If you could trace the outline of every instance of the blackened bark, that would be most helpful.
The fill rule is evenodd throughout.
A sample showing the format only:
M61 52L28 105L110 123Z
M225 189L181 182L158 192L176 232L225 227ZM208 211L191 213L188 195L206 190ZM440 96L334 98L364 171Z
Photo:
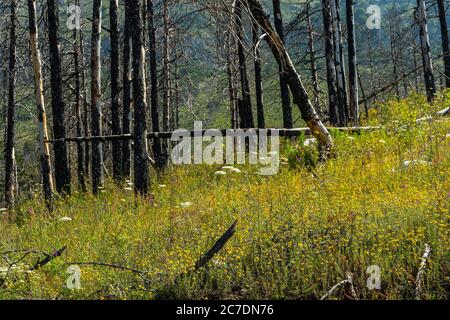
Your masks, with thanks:
M343 127L348 124L348 106L345 64L344 60L343 49L342 29L341 24L340 11L340 7L339 0L332 0L332 11L334 30L334 39L335 59L337 79L338 99L339 125Z
M9 45L9 59L8 70L9 74L8 87L8 101L6 119L6 137L4 153L5 163L5 200L8 208L13 209L15 204L15 179L14 175L15 169L15 152L14 148L15 140L15 112L16 106L15 95L16 73L16 46L17 2L16 0L11 0L10 9L10 22Z
M445 70L446 87L450 89L450 47L448 29L445 6L445 0L437 0L439 13L439 17L441 29L442 44L443 50Z
M336 69L334 61L334 52L333 29L332 19L331 2L332 0L322 0L323 8L323 16L325 36L325 51L327 71L327 81L329 101L329 111L330 121L332 125L337 126L339 125L339 114L338 107L337 88Z
M425 84L427 93L428 101L432 102L436 93L435 82L433 71L433 67L431 53L427 21L427 17L425 0L417 0L417 20L419 25L420 33L420 39L422 52L422 56L424 71Z
M133 22L130 17L131 13L130 0L125 0L125 23L124 27L123 60L123 100L122 98L123 106L122 129L123 134L131 134L131 106L132 102L131 91L131 81L132 77L131 72L131 46L132 26ZM122 158L121 162L122 168L122 177L129 177L131 172L131 156L130 141L126 140L122 140Z
M54 144L55 164L55 176L57 193L66 194L70 194L71 189L70 178L66 145L63 140L65 137L65 101L64 103L62 84L61 61L59 47L58 26L59 28L58 7L57 0L47 0L48 30L50 58L51 80L51 88L53 124L53 135L55 140L61 140Z
M288 129L293 127L292 114L291 100L288 87L286 80L285 68L284 64L279 66L280 85L281 101L282 101L283 119L284 127ZM284 31L280 0L273 0L274 20L275 28L284 45Z
M74 57L75 86L75 106L76 128L76 132L78 137L83 136L83 122L81 109L82 105L82 100L81 102L82 94L81 73L80 66L82 65L80 62L80 46L79 41L78 32L75 28L73 31ZM84 147L83 143L79 142L77 144L77 173L79 186L82 191L86 191L87 188L86 183L85 158ZM75 5L80 5L78 0L77 0Z
M120 66L119 41L120 37L119 24L119 8L118 0L110 0L110 28L111 50L111 107L112 129L112 135L121 135L120 112ZM121 142L116 141L112 143L113 176L113 177L116 182L120 181L122 177L121 158Z
M93 0L93 7L92 30L91 61L91 77L92 75L91 92L92 132L92 136L102 136L102 130L101 87L101 64L100 60L101 40L101 14L102 0ZM103 171L103 147L101 141L96 141L93 143L92 154L92 181L93 193L97 195L99 188L103 187L104 180Z
M130 16L133 23L132 33L133 69L133 89L134 111L134 179L136 194L145 195L149 192L149 166L147 146L147 132L146 109L146 96L145 73L145 54L143 42L143 30L142 5L140 0L130 0Z
M237 37L238 53L240 74L240 78L242 94L242 100L239 106L240 128L254 128L254 120L252 110L250 90L249 82L248 78L247 71L246 57L244 47L244 33L242 23L242 0L237 0L235 7L235 20Z
M156 35L154 17L153 0L148 0L147 9L148 22L149 34L149 46L150 56L149 60L150 66L151 90L151 110L152 126L153 132L159 132L160 130L158 105L158 85L157 62L157 50ZM161 139L153 139L153 154L157 169L160 170L164 168L166 164L165 158L162 154L162 148Z
M358 81L357 68L356 45L355 27L354 4L354 0L346 0L346 14L347 22L348 44L349 75L349 104L350 116L355 126L359 126L359 106Z
M265 120L263 98L263 90L262 83L261 66L259 44L259 37L258 35L259 27L257 23L253 22L252 27L253 42L254 52L254 58L255 80L256 106L257 110L257 114L258 128L265 128Z

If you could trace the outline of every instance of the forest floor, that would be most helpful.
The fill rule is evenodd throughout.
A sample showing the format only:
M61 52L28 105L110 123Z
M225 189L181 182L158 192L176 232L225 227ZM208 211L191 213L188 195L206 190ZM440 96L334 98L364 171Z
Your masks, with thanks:
M419 269L427 244L432 250L422 271L420 297L426 299L449 299L450 287L450 192L450 122L445 120L417 123L417 119L449 105L450 99L430 107L417 97L406 101L386 103L371 113L370 125L385 125L384 129L358 135L336 134L334 157L324 164L315 164L313 148L285 142L282 149L282 168L277 176L265 177L257 174L258 166L237 166L241 171L218 176L214 174L222 166L189 166L172 168L164 175L152 181L154 199L136 198L130 188L108 185L98 197L78 193L69 198L56 201L53 214L48 216L41 198L23 202L16 211L18 218L15 223L0 222L0 299L226 299L319 299L351 273L356 296L361 299L415 299ZM204 268L192 273L196 261L216 242L236 219L236 232L225 246ZM46 258L39 251L50 253L65 246L68 248L60 256L37 270L27 271L40 259ZM353 295L346 285L327 298L342 299ZM378 275L381 287L374 290L367 282L377 285ZM69 290L66 283L79 285L79 289ZM77 284L77 268L71 265L79 266L81 273ZM7 268L14 260L21 260L12 268ZM104 263L110 266L82 263Z

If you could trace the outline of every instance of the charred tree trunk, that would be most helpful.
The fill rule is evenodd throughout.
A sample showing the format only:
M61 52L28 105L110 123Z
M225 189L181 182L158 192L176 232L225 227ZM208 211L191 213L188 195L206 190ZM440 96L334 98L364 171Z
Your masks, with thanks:
M389 27L390 31L389 42L390 40L390 50L391 60L393 68L393 75L394 79L398 79L399 78L398 71L398 60L395 43L395 35L392 26L392 21ZM395 83L396 98L400 100L400 94L399 83Z
M50 153L48 145L44 142L48 140L48 134L46 113L43 89L42 68L41 56L38 44L38 32L36 22L36 0L28 0L29 25L30 41L30 49L33 68L35 86L37 121L39 136L39 149L43 190L45 198L48 204L50 205L53 191L53 183L51 169Z
M255 80L256 104L257 110L257 114L258 128L265 128L265 120L263 98L263 92L261 70L260 54L259 45L259 37L258 35L259 27L256 23L252 23L252 31L254 51L254 58Z
M420 31L420 39L422 52L422 56L424 71L424 77L428 100L430 102L432 102L436 93L435 82L433 71L432 57L431 55L429 35L428 30L426 9L425 0L417 0L417 19Z
M16 42L17 0L11 0L10 9L10 21L9 44L9 58L8 71L9 75L8 86L8 101L6 119L6 138L4 151L5 165L5 200L9 209L13 209L15 204L15 196L16 192L15 181L15 152L14 148L15 140L15 113L16 105L15 96L16 74Z
M148 0L147 8L149 35L150 67L151 89L151 110L152 126L153 132L160 132L158 104L158 85L157 62L157 51L156 32L155 30L153 2L155 0ZM167 164L164 157L162 153L162 146L161 139L153 139L153 154L157 169L162 170Z
M75 106L76 128L76 133L78 137L83 136L83 122L81 109L82 105L82 91L81 74L80 65L84 65L80 61L80 47L81 47L79 42L78 31L74 28L73 32L74 60L75 86ZM85 158L84 147L83 143L79 142L77 144L77 173L79 186L82 191L87 191L86 181ZM79 1L76 1L76 5L79 5Z
M320 113L321 106L320 99L320 91L318 73L317 74L316 54L314 40L314 31L311 19L311 12L310 1L306 5L307 24L308 40L308 48L310 60L311 74L311 79L314 92L314 105L317 111Z
M92 32L91 63L91 73L92 77L91 90L91 101L92 123L92 136L102 136L102 130L101 87L101 64L100 60L101 42L101 14L102 0L93 0L93 7ZM93 193L97 195L99 188L103 187L104 180L103 167L103 147L101 141L97 141L93 142L92 159L92 177Z
M89 111L88 95L87 91L86 78L86 67L84 51L84 46L83 33L80 29L78 34L79 38L79 50L80 54L81 78L81 84L83 96L83 113L82 118L83 124L84 134L87 138L90 134ZM88 141L84 145L84 168L85 172L86 192L87 190L87 186L90 175L90 166L91 162L90 151L90 145Z
M235 7L235 20L237 37L238 53L239 62L240 78L242 94L242 99L239 104L239 108L240 128L254 128L254 120L252 110L249 82L247 72L247 68L245 52L244 47L244 33L242 23L242 0L237 0Z
M448 29L447 21L446 16L445 0L437 0L439 13L439 17L441 29L442 43L444 59L445 71L446 88L450 88L450 47Z
M142 7L141 0L129 0L131 10L130 17L133 22L132 34L133 58L133 90L134 112L134 180L136 194L145 195L149 192L149 166L147 144L146 98L145 69L145 52L143 42L143 30Z
M282 104L283 113L283 117L284 127L289 129L293 127L291 100L287 83L286 78L285 66L280 64L279 68L280 76L280 88ZM281 40L284 45L284 31L280 1L281 0L273 0L274 20L276 30Z
M131 14L131 7L130 0L125 0L125 23L124 27L123 60L123 100L122 98L123 106L122 129L123 134L131 134L131 108L132 104L131 89L132 74L131 73L131 46L132 26L133 22L130 16ZM122 142L122 161L121 159L122 173L123 178L130 177L131 171L131 156L130 141L124 139Z
M358 79L357 68L356 45L355 27L354 4L354 0L346 0L347 18L348 45L349 74L349 99L350 97L349 104L350 115L354 125L357 126L359 125L359 119L360 115L359 108L359 100Z
M228 79L228 86L230 105L230 118L231 128L236 129L238 128L238 111L237 100L236 77L234 61L235 53L235 39L233 33L233 22L232 18L230 18L229 30L226 34L226 42L225 40L226 50L227 73Z
M168 0L163 0L163 28L164 32L163 49L163 89L162 95L163 109L162 130L166 132L170 130L171 115L170 78L171 73L170 66L170 29L169 22L170 16ZM167 140L162 140L162 146L164 157L164 163L167 163L169 155L169 145Z
M330 121L332 125L337 126L339 125L339 119L338 102L336 81L336 69L334 61L334 50L333 31L331 1L335 0L322 0L323 6L323 15L325 36L325 51L327 71L327 81L329 101L329 111Z
M54 144L55 164L55 176L57 193L66 194L70 194L71 189L70 182L70 175L68 163L68 159L66 145L63 140L65 137L65 104L63 96L61 62L59 47L58 26L59 28L58 7L57 0L47 0L48 30L50 58L51 80L52 113L53 117L53 131L54 139L59 141Z
M333 141L331 136L319 118L309 99L308 95L299 75L296 70L288 53L282 41L270 22L267 14L263 8L260 0L248 0L249 8L253 16L260 25L267 36L265 39L279 65L285 65L286 78L287 82L293 96L293 101L299 108L303 119L311 129L314 135L325 149L327 156L333 147Z
M334 39L335 59L337 78L338 101L339 123L340 126L346 126L348 122L348 105L346 83L346 75L344 59L343 54L343 48L342 31L340 13L339 0L331 0L332 11L334 31Z
M110 28L111 50L111 107L112 129L112 135L121 135L120 114L120 65L119 42L120 38L119 23L119 7L118 0L110 0ZM115 181L118 182L122 179L121 156L121 143L115 140L112 144L113 176Z

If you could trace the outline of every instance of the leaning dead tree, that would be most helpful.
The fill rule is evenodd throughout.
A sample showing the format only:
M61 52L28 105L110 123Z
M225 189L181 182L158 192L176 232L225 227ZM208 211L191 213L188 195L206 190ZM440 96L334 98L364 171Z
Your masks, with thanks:
M431 53L430 46L430 41L428 29L426 7L425 0L417 0L417 9L416 16L420 31L420 41L421 47L424 72L425 84L427 93L428 101L432 102L436 93L435 80L433 72L433 66Z
M15 195L17 190L15 190L15 151L14 147L15 139L15 121L16 103L15 99L16 73L16 38L17 16L17 0L11 0L10 9L9 56L8 71L9 75L8 80L8 100L6 116L6 138L4 151L5 165L5 198L8 208L13 208L15 203Z
M272 53L279 64L284 66L287 82L292 94L294 103L299 107L303 119L321 144L325 147L325 151L329 153L333 146L333 142L332 137L319 118L311 102L300 77L281 39L269 20L268 16L259 0L248 0L247 2L251 15L259 24L262 29L267 35L265 39Z
M59 40L58 29L59 25L58 10L58 5L56 0L47 0L48 36L49 43L51 82L51 93L52 101L51 101L53 121L53 134L54 138L61 141L54 144L55 166L55 174L56 188L57 192L64 194L69 194L71 190L70 181L70 176L66 146L63 140L65 137L65 102L63 96L62 82L61 60L59 46Z
M49 146L44 142L48 140L47 122L45 105L43 89L42 68L41 56L38 44L38 32L36 22L36 0L28 0L29 27L30 41L30 50L34 76L36 101L37 119L38 130L39 134L38 139L39 150L43 188L45 199L50 202L53 192L53 185L51 169Z
M102 130L101 87L101 64L100 60L101 42L101 16L102 0L93 0L93 7L92 31L91 64L91 74L92 78L91 87L91 101L92 123L92 134L95 136L102 136ZM93 144L92 151L92 181L93 193L96 194L103 185L104 176L103 175L103 147L101 141L97 141Z
M255 84L256 103L257 115L257 123L259 129L265 128L265 117L264 112L263 93L262 80L261 65L261 61L259 45L260 41L259 34L259 26L254 21L252 24L252 33L254 52L254 62ZM265 35L260 36L264 37Z

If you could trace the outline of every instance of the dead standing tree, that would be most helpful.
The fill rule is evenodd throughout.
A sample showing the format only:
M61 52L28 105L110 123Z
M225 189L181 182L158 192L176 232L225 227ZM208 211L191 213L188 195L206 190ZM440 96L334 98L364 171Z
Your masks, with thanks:
M92 132L93 136L101 136L102 134L101 84L101 64L100 60L101 40L101 16L102 0L93 0L93 7L92 30L91 65L91 74L92 78L91 89L91 101L92 123ZM97 194L99 190L103 185L104 176L103 175L103 151L102 142L99 140L93 143L92 152L92 181L93 193Z
M333 31L332 16L331 1L335 0L322 0L322 6L324 26L325 52L326 63L327 73L327 80L329 103L329 111L330 121L332 125L339 126L339 112L337 90L336 81L337 83L336 74L336 67L334 61L334 50Z
M133 89L134 111L134 179L136 194L145 195L149 192L149 159L147 147L147 130L146 111L147 107L146 98L145 63L144 32L142 14L142 5L141 0L130 0L130 21L133 21L132 33L133 71Z
M8 100L6 118L6 138L4 151L5 163L5 200L8 208L13 209L15 202L15 197L17 190L15 190L15 179L14 175L15 169L15 152L14 148L15 138L15 119L16 105L15 96L16 74L16 37L17 15L17 0L11 0L10 7L9 57L8 70L9 77L8 78Z
M56 0L47 0L48 30L49 49L50 55L51 83L51 88L53 124L53 131L54 139L58 141L54 144L55 164L55 179L57 192L64 194L70 194L71 188L66 145L64 141L65 137L65 104L63 96L62 82L61 61L59 46L58 26L59 28L58 7Z
M280 90L282 103L283 117L284 128L289 129L293 127L291 100L287 83L286 78L286 72L284 69L284 65L279 65L280 81ZM284 31L280 0L273 0L274 20L276 30L283 44L284 44Z
M147 5L147 14L149 34L149 51L150 55L149 59L150 69L151 93L151 110L152 128L154 132L159 132L160 128L159 120L158 101L158 84L157 61L157 46L155 25L153 0L148 0ZM162 143L161 139L154 139L153 144L153 154L157 169L161 170L168 164L162 153Z
M441 30L442 43L444 59L445 71L446 88L450 88L450 46L448 30L446 15L445 4L445 0L437 0Z
M241 87L242 93L242 100L239 100L238 107L238 112L240 120L240 128L254 128L254 120L252 110L250 88L247 72L247 68L245 51L244 44L244 33L242 19L242 0L236 0L234 8L235 17L235 21L238 51L239 66Z
M355 126L359 126L359 107L358 100L359 102L358 87L357 60L356 53L356 36L355 27L354 4L354 0L346 0L346 14L347 22L348 44L349 77L349 106L350 116Z
M132 26L132 21L130 17L130 13L131 9L129 0L125 0L125 19L123 41L123 54L122 59L123 69L122 74L123 78L122 99L123 106L122 125L122 134L131 134L131 109L132 105L131 88L132 75L131 72L131 48ZM124 178L130 177L131 169L131 155L130 140L122 140L121 163L121 173Z
M299 108L303 119L321 144L325 149L327 156L333 147L333 140L330 134L319 118L311 102L300 77L281 39L269 20L268 16L259 0L247 0L250 12L253 17L258 23L262 29L267 35L265 39L271 51L279 65L283 65L286 75L287 82L293 96L293 101Z
M428 101L432 102L436 93L435 80L433 72L433 66L430 45L430 40L428 31L427 16L426 9L425 0L417 0L417 6L416 17L420 32L420 41L421 47L424 72L425 84L427 93Z
M39 136L38 136L41 171L44 195L47 202L50 203L53 191L53 186L49 147L47 143L44 142L48 140L47 121L43 89L42 68L41 55L39 50L38 41L38 32L36 22L36 0L28 0L29 27L30 39L30 50L34 76L36 101L37 121Z
M111 107L112 129L112 135L121 135L120 112L120 65L119 42L120 38L119 23L119 5L118 0L110 0L110 28L111 50ZM112 143L113 176L116 182L120 181L122 177L121 158L121 143L117 141Z

